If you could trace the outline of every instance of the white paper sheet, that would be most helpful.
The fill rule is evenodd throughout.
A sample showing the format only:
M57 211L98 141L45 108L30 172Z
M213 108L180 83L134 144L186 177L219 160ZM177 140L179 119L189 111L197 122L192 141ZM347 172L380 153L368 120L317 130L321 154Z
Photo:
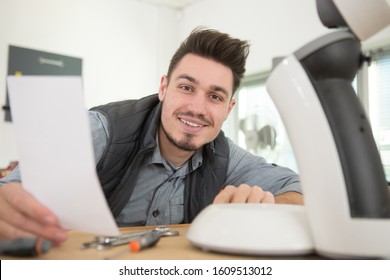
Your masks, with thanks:
M88 115L83 101L82 82L80 77L36 76L29 76L13 77L9 76L7 80L13 123L15 127L16 139L19 159L21 166L21 177L24 188L56 214L63 228L104 235L118 235L119 231L105 199L95 169L95 164Z

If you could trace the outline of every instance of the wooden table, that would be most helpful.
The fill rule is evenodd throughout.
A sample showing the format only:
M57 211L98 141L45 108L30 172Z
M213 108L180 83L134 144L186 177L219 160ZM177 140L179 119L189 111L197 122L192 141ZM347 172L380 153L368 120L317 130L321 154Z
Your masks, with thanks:
M96 235L82 233L74 231L70 231L68 240L59 246L51 248L49 252L37 257L33 257L33 259L46 260L89 260L116 259L129 260L133 259L140 260L223 260L233 259L235 260L256 259L286 259L286 257L264 257L252 256L234 255L218 253L214 252L204 251L194 246L187 240L186 236L190 225L187 224L183 225L170 225L171 230L176 230L180 232L179 236L162 237L158 243L154 246L135 253L127 252L118 255L117 253L126 249L126 245L100 250L94 248L84 249L81 248L83 243L91 241ZM153 227L131 227L127 228L121 228L122 233L132 232L155 228ZM288 259L315 259L319 257L314 256L306 256L288 257ZM18 259L13 257L1 256L1 259Z

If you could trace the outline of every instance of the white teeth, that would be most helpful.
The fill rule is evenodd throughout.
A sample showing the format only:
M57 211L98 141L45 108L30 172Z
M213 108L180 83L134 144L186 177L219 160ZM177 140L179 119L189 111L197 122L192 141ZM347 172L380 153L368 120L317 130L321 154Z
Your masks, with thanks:
M180 121L190 126L195 127L201 127L203 126L192 122L181 119L180 120Z

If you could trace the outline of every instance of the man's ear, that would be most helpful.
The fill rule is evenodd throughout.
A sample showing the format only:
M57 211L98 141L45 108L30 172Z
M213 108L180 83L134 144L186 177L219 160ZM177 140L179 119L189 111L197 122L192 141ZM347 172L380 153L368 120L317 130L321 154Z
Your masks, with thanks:
M160 82L159 93L159 100L162 101L163 101L165 96L168 84L168 79L166 75L163 75L161 78Z
M227 119L230 114L230 113L235 105L236 104L236 100L235 99L231 99L229 106L227 116L226 114L225 120Z

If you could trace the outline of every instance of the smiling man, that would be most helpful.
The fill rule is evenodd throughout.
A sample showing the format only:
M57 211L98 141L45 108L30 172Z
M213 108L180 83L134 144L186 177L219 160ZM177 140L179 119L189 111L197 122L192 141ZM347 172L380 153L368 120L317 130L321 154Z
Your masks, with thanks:
M162 77L159 94L159 98L162 103L161 125L159 129L160 150L165 159L169 160L177 166L180 166L188 160L196 150L200 149L203 145L212 141L216 138L220 131L224 121L227 117L236 102L232 99L233 91L233 77L231 69L218 62L193 54L186 54L178 64L169 79L165 76Z
M128 100L111 103L93 108L89 112L98 175L109 206L119 226L148 225L190 223L203 208L212 203L287 203L302 204L303 200L298 175L289 169L268 163L261 157L255 156L235 145L221 130L222 125L235 105L234 94L245 72L245 65L249 50L248 43L215 30L207 29L195 29L180 46L172 58L167 74L161 78L159 93L136 100ZM0 195L0 237L13 238L32 234L46 238L58 243L67 239L67 233L59 226L53 213L23 190L18 167L9 175L1 180Z

